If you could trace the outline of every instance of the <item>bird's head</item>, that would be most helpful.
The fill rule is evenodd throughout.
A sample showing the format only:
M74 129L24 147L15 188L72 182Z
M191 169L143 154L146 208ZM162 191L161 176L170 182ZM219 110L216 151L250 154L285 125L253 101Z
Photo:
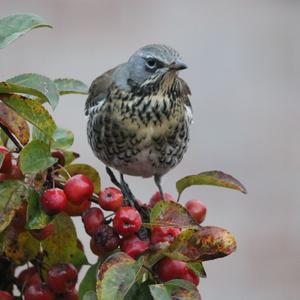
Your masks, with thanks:
M169 82L176 78L177 74L177 71L188 68L184 63L180 55L176 50L168 46L163 45L159 44L154 44L145 46L136 51L129 59L127 63L128 85L134 85L140 87L144 87L148 85L155 85L156 83L160 83L163 79L167 82Z

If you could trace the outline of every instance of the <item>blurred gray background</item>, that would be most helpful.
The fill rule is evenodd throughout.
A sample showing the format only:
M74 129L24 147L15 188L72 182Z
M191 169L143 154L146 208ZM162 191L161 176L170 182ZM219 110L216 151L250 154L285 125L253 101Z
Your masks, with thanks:
M206 170L220 169L235 176L245 184L249 192L247 196L235 191L211 187L194 187L183 194L183 201L193 198L202 199L208 206L208 213L205 224L221 226L235 234L238 242L238 251L226 258L205 263L208 278L201 281L200 289L204 300L266 300L299 299L300 259L300 201L299 197L300 161L299 155L300 81L300 1L295 0L275 1L254 0L244 1L166 1L123 1L69 0L33 1L0 0L0 16L24 12L39 14L54 26L54 30L46 29L35 30L0 52L0 79L4 80L20 73L31 72L41 73L52 78L63 77L73 77L90 84L93 79L109 68L127 60L136 49L148 43L164 43L172 46L182 54L190 68L181 74L191 87L195 121L192 130L190 147L182 163L164 178L164 190L175 194L175 181L183 176ZM71 129L76 137L73 149L82 154L80 161L92 164L102 174L103 186L110 185L102 164L93 156L86 139L86 120L83 113L85 96L64 96L54 114L57 122L62 127ZM147 201L156 190L152 180L131 177L127 179L139 199ZM81 235L88 250L89 239L81 230ZM90 253L90 260L95 262L95 257Z

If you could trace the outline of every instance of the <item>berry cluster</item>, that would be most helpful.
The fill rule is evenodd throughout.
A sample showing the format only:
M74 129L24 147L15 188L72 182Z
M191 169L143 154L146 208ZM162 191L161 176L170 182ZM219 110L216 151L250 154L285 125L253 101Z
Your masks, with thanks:
M54 300L63 299L74 300L78 300L79 298L78 292L76 291L75 286L77 281L78 273L77 269L71 264L67 263L63 263L57 265L53 267L48 271L47 278L46 282L43 282L36 268L34 267L29 268L21 272L18 278L19 285L23 288L24 292L24 300Z
M147 237L140 238L139 232L142 226L142 218L139 212L135 208L128 206L123 206L123 196L120 190L116 188L110 187L105 189L100 193L98 202L100 207L92 207L83 212L82 219L87 234L91 236L90 246L93 253L99 256L103 256L119 247L124 252L135 259L140 255L145 253L148 250L154 249L159 243L171 243L182 230L176 227L170 227L153 226ZM187 263L166 257L158 262L154 269L161 281L167 281L173 279L184 279L190 281L196 285L199 285L199 279L195 272L188 268ZM186 207L195 221L199 223L203 222L206 214L206 207L200 200L190 200L186 203ZM148 204L142 205L150 210L158 201L175 201L171 194L165 193L163 199L158 191L151 198ZM112 211L114 215L112 219L105 218L103 211Z
M52 156L57 158L58 162L53 166L51 178L44 184L40 198L40 206L50 217L62 212L72 216L81 216L86 233L90 236L90 248L95 255L104 257L114 250L119 249L135 259L142 255L163 245L167 245L172 242L181 231L180 227L166 226L153 226L148 230L142 227L143 222L142 217L137 209L128 205L119 189L112 187L105 188L98 195L94 194L94 185L90 178L82 174L76 174L68 178L64 183L57 181L55 175L56 170L63 167L65 162L63 153L58 150L52 152ZM79 299L78 293L75 288L78 270L71 263L63 263L52 267L46 273L36 265L21 272L17 279L17 284L25 300L38 300L65 299L74 300ZM152 271L161 282L177 279L187 280L198 286L199 278L186 262L165 257L155 264ZM0 167L0 180L13 179L24 179L17 161L5 147L0 147L0 152L3 153L2 163ZM192 199L186 202L185 206L194 220L200 224L204 220L206 213L206 207L201 201ZM16 212L12 222L12 226L16 234L25 231L27 208L27 203L25 202ZM29 229L30 234L36 239L42 241L55 232L54 224L50 223L41 229ZM174 201L173 195L165 192L163 199L158 191L151 198L148 203L137 202L143 208L150 210L160 201ZM0 299L13 299L10 293L6 291L0 291ZM91 207L92 201L98 205ZM82 243L77 246L82 249Z
M17 278L17 284L19 288L22 292L24 300L63 300L61 299L70 300L79 300L79 296L75 286L77 282L78 276L78 272L76 268L71 264L67 263L63 263L53 266L48 272L46 281L43 281L41 274L36 267L30 267L22 271ZM0 300L10 300L14 299L10 293L6 291L0 291Z

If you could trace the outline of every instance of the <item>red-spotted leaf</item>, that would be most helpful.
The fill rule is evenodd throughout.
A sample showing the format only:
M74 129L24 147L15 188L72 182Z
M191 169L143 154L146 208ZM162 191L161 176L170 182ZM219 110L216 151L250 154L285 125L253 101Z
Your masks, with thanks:
M220 171L209 171L194 175L187 176L181 179L176 182L176 187L180 197L181 194L187 187L195 185L211 185L223 187L237 190L243 192L241 193L245 193L247 192L245 187L236 179L232 176L228 174L224 173Z
M150 226L173 226L182 228L183 227L190 227L194 226L198 227L198 225L191 216L187 209L180 204L172 201L160 201L151 209L150 218Z
M10 130L10 132L14 134L17 139L24 145L28 143L30 135L29 128L29 127L26 121L14 111L3 103L1 101L0 104L0 123Z
M34 238L32 236L28 231L20 232L22 233L18 233L12 229L6 232L4 241L3 246L3 251L5 255L9 258L17 265L22 265L27 262L33 259L38 253L40 249L40 245L38 241Z
M97 170L90 166L86 164L71 164L59 170L60 174L67 179L68 179L70 174L72 176L78 174L82 174L86 176L93 182L94 186L94 191L95 193L99 193L101 189L101 180Z
M44 20L39 16L31 14L19 14L15 15L9 16L0 19L0 49L7 46L19 37L31 30L36 28L43 27L48 27L53 28L48 24L46 24Z
M99 271L97 283L97 292L98 300L114 299L115 300L123 300L126 295L135 282L138 274L142 268L143 262L143 257L136 261L132 258L123 252L117 252L107 258L101 266Z
M15 214L15 211L21 207L22 201L26 199L27 190L23 182L15 180L6 180L0 183L0 232L7 228Z
M231 233L224 229L217 227L209 226L205 226L207 227L202 227L198 230L194 229L188 229L179 234L175 239L165 251L164 254L174 259L190 262L196 261L198 260L203 261L210 260L223 257L228 255L236 250L236 241L234 237Z
M5 94L0 94L0 100L1 100L23 118L35 126L45 134L51 138L56 128L56 124L47 110L40 103L35 100L31 99L18 95L13 94L9 95Z

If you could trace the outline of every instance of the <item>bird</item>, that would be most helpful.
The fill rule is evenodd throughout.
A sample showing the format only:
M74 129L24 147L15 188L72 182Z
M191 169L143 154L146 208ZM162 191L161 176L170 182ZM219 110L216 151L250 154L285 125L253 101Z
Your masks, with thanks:
M188 68L179 53L171 47L161 44L150 44L139 49L125 62L109 70L94 80L89 89L89 93L85 105L85 113L88 117L87 126L88 141L95 156L103 162L107 167L117 170L120 174L121 182L125 184L124 175L138 176L146 178L153 177L162 198L164 194L161 183L162 176L179 164L185 154L190 137L190 126L193 120L192 106L189 97L191 93L190 89L186 82L178 76L179 71Z

